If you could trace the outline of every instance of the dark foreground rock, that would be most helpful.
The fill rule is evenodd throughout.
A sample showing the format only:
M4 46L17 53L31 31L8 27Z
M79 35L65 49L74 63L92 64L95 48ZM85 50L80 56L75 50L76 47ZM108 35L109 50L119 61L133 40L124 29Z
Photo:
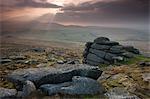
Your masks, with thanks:
M136 55L134 54L140 54L139 50L135 48L132 46L125 46L121 45L117 42L113 41L110 41L109 38L103 37L99 37L95 39L94 42L87 42L85 45L86 48L85 49L83 53L83 58L84 56L83 63L84 63L95 66L102 64L110 64L115 63L119 61L123 61L127 59L125 58L132 58Z
M7 79L12 82L16 84L19 87L16 89L21 90L22 90L24 83L28 80L33 82L37 88L44 84L54 84L66 82L71 81L73 76L79 76L88 77L94 79L98 79L102 72L98 67L88 66L89 65L80 64L74 65L67 64L63 65L59 65L55 68L49 67L37 68L21 69L17 70L13 72L9 75L8 75Z
M60 84L50 84L42 85L40 88L41 90L49 95L51 95L59 93L63 94L78 95L92 95L102 93L104 92L104 89L102 87L97 81L90 78L77 76L75 76L72 78L72 82L68 82Z
M16 96L17 92L17 90L16 89L12 89L0 88L0 99L7 99L14 98Z

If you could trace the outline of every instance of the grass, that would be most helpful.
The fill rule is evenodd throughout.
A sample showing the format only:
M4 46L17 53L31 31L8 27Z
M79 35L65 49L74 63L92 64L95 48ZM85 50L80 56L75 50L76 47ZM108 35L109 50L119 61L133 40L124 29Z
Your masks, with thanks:
M127 59L124 61L118 63L126 65L136 64L142 61L149 61L150 63L150 58L146 57L145 57L142 55L138 55L133 58Z

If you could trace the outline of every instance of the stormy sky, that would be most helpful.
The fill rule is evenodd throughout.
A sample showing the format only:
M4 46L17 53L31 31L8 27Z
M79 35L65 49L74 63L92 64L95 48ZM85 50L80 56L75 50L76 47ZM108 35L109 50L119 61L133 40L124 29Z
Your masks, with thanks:
M144 28L148 27L149 15L149 0L0 0L1 10L0 9L1 15L0 13L1 17L0 22L15 22L13 23L22 22L29 22L35 20L41 21L43 17L43 21L45 17L45 15L49 15L49 20L46 21L51 21L67 25L82 25L86 26L90 25L97 26L112 26L133 27L144 27ZM40 19L41 19L41 20L37 20Z

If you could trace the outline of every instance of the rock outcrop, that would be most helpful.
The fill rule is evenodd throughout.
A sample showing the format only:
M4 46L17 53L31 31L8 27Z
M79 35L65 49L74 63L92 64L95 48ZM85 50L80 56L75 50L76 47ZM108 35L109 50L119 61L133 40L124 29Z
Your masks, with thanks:
M117 61L122 61L126 58L129 58L134 57L135 54L140 54L139 50L135 48L132 46L125 46L121 45L117 42L113 41L110 41L108 38L104 37L100 37L96 39L95 38L94 42L87 42L85 46L86 46L85 51L84 49L83 56L84 58L83 63L90 64L88 65L93 65L108 64L113 63Z
M51 95L59 93L66 94L76 95L77 93L78 95L85 94L91 94L91 95L104 92L101 86L97 81L97 80L100 76L102 73L102 72L98 67L86 65L84 64L77 64L73 65L69 64L64 64L66 65L58 65L54 67L44 67L38 68L20 69L13 72L7 77L9 81L13 82L16 86L16 88L18 91L18 96L21 97L26 97L31 94L31 93L36 91L36 89L40 89L40 90L48 95Z
M23 86L27 80L32 81L35 85L37 88L44 84L53 84L62 83L66 82L71 81L73 76L79 76L88 77L96 80L96 79L100 78L99 77L102 73L102 71L97 67L90 66L82 64L74 65L67 65L68 64L64 65L58 66L55 68L50 67L36 68L22 69L14 71L12 74L8 75L8 80L14 83L18 86L18 90L22 90Z

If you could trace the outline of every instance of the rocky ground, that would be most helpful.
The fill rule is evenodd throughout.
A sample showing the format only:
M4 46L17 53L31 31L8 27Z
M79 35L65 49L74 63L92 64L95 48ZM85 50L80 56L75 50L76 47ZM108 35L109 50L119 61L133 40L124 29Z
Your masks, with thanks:
M1 44L1 53L0 76L0 87L2 88L6 88L10 89L15 88L15 85L5 79L7 76L9 74L15 70L22 69L33 68L50 67L54 67L59 64L77 64L82 63L83 58L82 55L83 50L82 48L77 50L78 49L64 48L56 47L36 46L26 44L26 45L14 43L7 43L5 42ZM139 55L134 58L133 58L129 61L120 63L105 65L101 65L99 66L102 71L103 69L103 74L99 77L98 82L102 84L107 92L106 91L105 96L110 96L111 94L112 99L120 99L119 97L129 96L134 98L137 98L146 99L150 98L149 94L150 92L150 68L149 66L150 58L147 58L141 55ZM45 99L54 98L52 99L69 98L103 98L101 99L107 98L100 94L96 95L84 95L80 96L76 95L76 96L60 94L57 94L49 97L42 94L33 93L29 98L32 99L41 99L41 98Z

